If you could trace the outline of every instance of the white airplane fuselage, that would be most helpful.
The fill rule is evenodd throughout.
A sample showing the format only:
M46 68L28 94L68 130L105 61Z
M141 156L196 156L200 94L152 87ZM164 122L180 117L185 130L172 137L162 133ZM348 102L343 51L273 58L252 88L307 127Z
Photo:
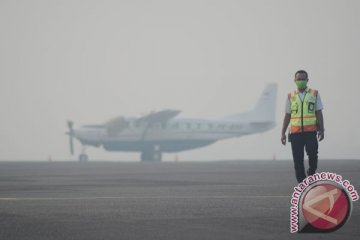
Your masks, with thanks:
M162 152L176 152L205 146L213 143L219 140L237 137L255 133L263 132L276 126L274 122L248 122L200 119L176 118L171 120L166 123L152 125L147 127L146 125L136 124L136 118L125 118L129 125L128 127L115 136L109 136L108 132L106 127L101 125L92 125L84 126L74 130L74 137L85 145L102 146L109 151L140 151L149 145L157 145Z
M78 139L84 147L87 145L98 147L102 146L105 150L110 151L141 152L141 158L143 161L148 160L161 160L161 152L176 152L193 149L209 145L219 140L238 137L250 134L260 133L272 129L275 125L275 109L277 88L276 84L268 84L265 88L254 108L249 111L217 119L187 118L182 118L176 117L180 111L174 110L165 110L157 112L153 112L143 117L118 117L102 125L87 125L73 129L73 122L68 122L70 141L70 149L73 154L73 138ZM87 160L87 155L82 153L79 158Z

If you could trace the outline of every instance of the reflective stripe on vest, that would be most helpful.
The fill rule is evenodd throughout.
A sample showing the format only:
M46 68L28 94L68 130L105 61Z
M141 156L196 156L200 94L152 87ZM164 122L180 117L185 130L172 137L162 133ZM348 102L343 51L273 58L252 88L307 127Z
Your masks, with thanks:
M317 131L317 121L315 112L317 93L319 91L307 88L305 92L304 100L302 102L298 90L288 94L288 99L289 97L291 111L290 128L290 133L308 132Z

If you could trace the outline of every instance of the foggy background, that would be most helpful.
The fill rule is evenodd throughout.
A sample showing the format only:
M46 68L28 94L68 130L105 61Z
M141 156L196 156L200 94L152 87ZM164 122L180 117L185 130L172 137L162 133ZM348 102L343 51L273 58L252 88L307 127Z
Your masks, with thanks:
M73 119L76 127L83 124L101 124L116 116L135 116L166 108L183 110L179 117L221 117L248 110L252 108L267 82L278 82L277 115L277 127L269 132L218 142L208 147L179 153L179 160L264 159L291 159L290 145L283 147L280 142L280 134L287 92L296 88L293 82L294 72L303 68L309 72L309 86L319 90L324 106L325 138L319 147L319 158L360 158L359 99L360 1L279 1L144 1L8 1L0 0L0 160L47 160L50 155L53 160L76 160L80 150L80 144L76 141L76 155L70 158L66 122ZM87 152L91 160L139 160L139 153L109 153L100 148L88 147ZM173 161L176 154L163 154L164 161Z

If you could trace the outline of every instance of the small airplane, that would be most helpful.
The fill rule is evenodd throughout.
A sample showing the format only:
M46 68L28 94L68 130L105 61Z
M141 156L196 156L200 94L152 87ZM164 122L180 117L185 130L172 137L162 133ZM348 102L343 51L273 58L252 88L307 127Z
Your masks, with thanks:
M73 139L75 138L79 140L83 147L79 159L80 163L88 161L88 156L85 152L86 146L102 147L108 151L116 151L141 152L141 161L161 161L162 157L162 153L178 152L203 147L214 143L219 140L243 136L267 131L275 127L275 117L277 86L275 83L268 83L263 91L254 108L250 111L215 119L187 118L181 118L175 117L181 112L178 110L173 110L169 109L155 112L139 117L117 117L101 125L87 125L74 129L72 121L68 121L68 132L70 143L70 153L74 155L74 148Z

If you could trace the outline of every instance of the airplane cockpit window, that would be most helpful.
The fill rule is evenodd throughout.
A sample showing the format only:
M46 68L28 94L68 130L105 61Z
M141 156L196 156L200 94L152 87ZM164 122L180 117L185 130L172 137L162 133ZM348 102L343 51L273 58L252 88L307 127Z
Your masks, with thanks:
M193 130L197 129L197 124L195 123L191 123L191 129L195 129Z

